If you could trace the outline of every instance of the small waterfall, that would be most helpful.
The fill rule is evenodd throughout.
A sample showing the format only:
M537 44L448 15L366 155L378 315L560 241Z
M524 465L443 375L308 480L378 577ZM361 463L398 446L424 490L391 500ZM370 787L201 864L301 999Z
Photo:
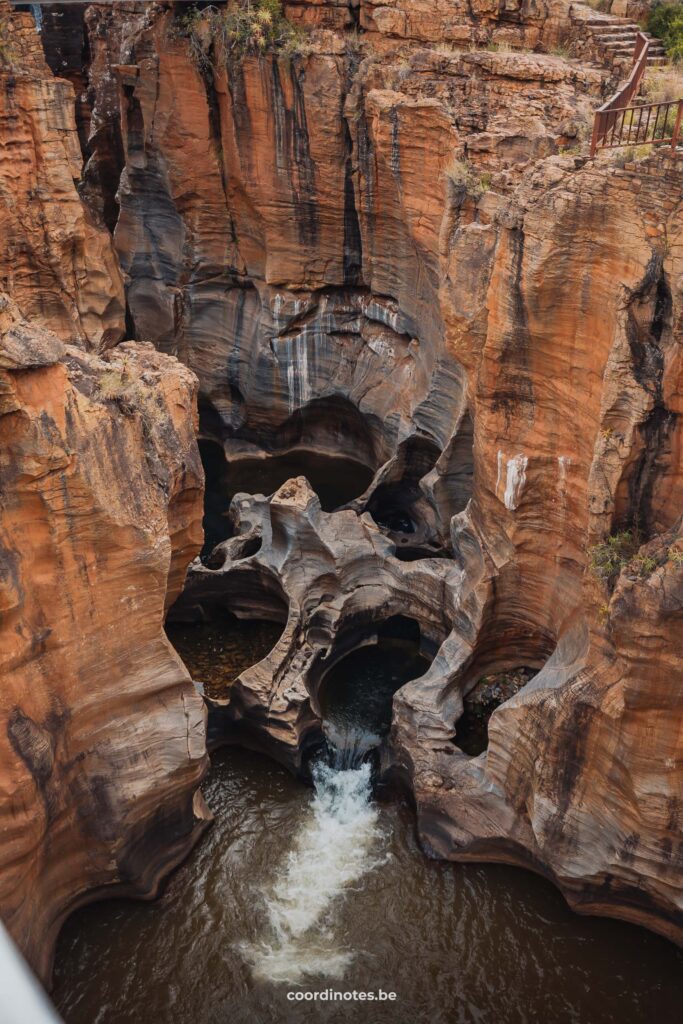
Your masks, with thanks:
M372 801L371 765L365 761L369 753L380 742L378 737L357 727L327 728L328 757L313 766L314 798L290 852L278 872L274 883L264 897L267 920L265 935L257 943L241 945L241 951L257 979L297 985L310 976L341 979L358 951L344 948L335 934L335 912L344 893L385 860L381 852L383 836L379 826L377 806Z
M353 723L342 722L336 723L329 722L324 724L324 731L327 743L327 760L330 766L337 771L344 771L358 768L366 763L371 752L378 747L381 742L381 737Z

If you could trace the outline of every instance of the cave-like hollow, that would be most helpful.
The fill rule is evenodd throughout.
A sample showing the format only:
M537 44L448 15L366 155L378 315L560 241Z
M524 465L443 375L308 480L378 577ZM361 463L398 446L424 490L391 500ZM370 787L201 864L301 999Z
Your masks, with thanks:
M391 727L393 696L402 686L426 672L435 653L435 646L423 636L418 622L413 617L394 615L382 620L348 626L341 630L328 657L314 667L308 682L315 694L314 702L320 714L327 741L340 753L349 755L351 761L367 754L378 746Z
M416 435L403 444L396 460L396 467L390 478L379 485L373 492L367 507L375 522L397 541L397 553L404 546L418 547L412 544L412 536L421 532L419 528L421 517L416 507L424 496L420 488L420 480L432 469L440 455L440 449L433 441Z
M232 536L232 526L227 515L230 500L224 492L223 481L225 470L225 457L223 447L218 443L209 439L199 438L198 445L205 475L204 512L203 526L204 530L204 542L201 553L201 558L204 562L216 545Z
M231 636L241 635L253 665L271 650L279 635L267 633L262 620L271 621L258 600L244 600L244 595L266 571L259 559L234 569L261 550L262 538L249 532L241 549L229 509L234 496L241 493L270 496L287 480L303 475L317 494L324 512L349 507L359 514L367 512L394 543L396 557L405 562L448 555L448 548L438 531L438 514L430 488L422 485L429 475L442 483L441 505L464 504L471 471L471 431L460 430L464 441L443 452L433 437L420 433L411 434L395 448L388 442L383 421L363 412L343 396L333 395L309 401L276 427L252 410L236 433L230 434L207 399L200 408L200 449L206 474L205 543L201 558L206 569L219 570L213 580L200 572L190 586L215 595L229 648ZM346 748L377 750L390 729L394 694L405 684L426 674L443 636L426 636L422 617L410 617L395 606L359 612L322 624L330 642L316 655L306 677L313 715L321 721L328 746ZM229 697L229 683L237 675L229 653L226 666L199 668L209 702ZM215 641L215 610L204 603L199 615L210 648L221 653L227 643ZM237 599L241 620L257 619L254 639L249 634L251 626L230 620ZM230 572L224 572L226 553L216 545L230 538ZM223 671L226 682L219 690L210 674ZM286 621L285 603L274 621ZM192 671L193 655L180 650ZM178 640L186 646L198 632ZM310 732L311 749L319 747Z
M298 448L288 452L275 453L263 458L244 457L232 460L226 466L223 484L229 501L236 492L243 491L250 494L270 495L288 480L301 476L305 477L319 498L323 511L330 512L341 507L360 495L372 481L373 471L357 460L343 456L321 453L315 450Z
M204 523L205 539L201 557L205 564L216 545L232 536L232 527L228 515L231 499L238 493L272 495L289 479L304 476L318 497L324 512L332 512L347 505L362 495L369 488L379 463L378 449L382 447L369 420L347 400L332 395L329 399L311 401L305 408L298 410L274 432L268 432L261 436L245 430L245 438L228 438L224 444L209 436L201 436L198 443L206 478ZM206 416L207 422L215 420L208 409Z
M538 673L550 656L555 646L553 638L544 634L529 634L520 639L509 642L505 641L505 627L501 624L499 645L495 641L496 629L489 629L481 639L479 648L460 684L463 697L463 710L455 725L454 745L469 757L477 757L489 748L489 722L494 711L522 690Z
M245 572L234 578L220 581L220 588L213 592L209 589L198 598L186 591L169 610L165 626L168 639L185 664L193 680L204 695L212 700L225 700L229 698L231 686L238 676L264 659L274 648L282 636L289 613L288 602L278 582L269 573Z

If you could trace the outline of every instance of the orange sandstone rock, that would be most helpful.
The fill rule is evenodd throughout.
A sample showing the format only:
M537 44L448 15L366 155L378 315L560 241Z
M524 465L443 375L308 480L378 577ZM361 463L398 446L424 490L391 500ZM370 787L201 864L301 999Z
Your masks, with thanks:
M591 548L611 533L637 523L644 541L677 529L681 505L680 168L659 155L623 171L604 158L589 165L577 150L608 82L602 70L546 53L463 50L468 38L484 43L505 27L486 3L464 12L455 4L367 3L360 7L361 50L340 54L324 31L313 35L313 53L293 58L251 57L230 66L204 41L209 63L201 73L163 10L136 33L136 64L118 56L126 160L116 236L137 328L196 367L201 383L205 432L232 454L241 446L264 456L301 421L312 425L306 441L323 447L325 408L345 403L337 450L351 438L379 476L355 510L377 510L378 495L416 486L411 506L423 538L449 543L456 569L448 584L450 634L429 675L396 697L391 754L415 793L423 842L444 857L522 862L553 877L574 904L635 919L679 940L682 893L668 852L673 833L660 808L678 806L680 777L659 755L679 757L674 727L660 736L661 706L677 721L682 709L662 666L680 665L676 612L677 563L634 562L645 606L623 605L590 576ZM489 752L471 759L457 747L463 701L482 674L525 665L540 673L491 717ZM553 5L533 13L509 10L517 46L554 41L568 16ZM367 617L411 591L397 560L387 562L391 582L347 597ZM627 621L655 655L636 717L627 709L636 673L647 670L626 639ZM290 709L278 690L278 715L311 725L305 687L314 701L315 682L306 675ZM296 16L321 28L323 11L335 22L341 6L299 3ZM274 741L262 699L252 710L266 741ZM298 734L292 725L282 758L291 758ZM428 593L430 569L410 570ZM652 812L646 810L651 787L664 795ZM298 637L317 635L304 615ZM389 382L401 381L392 411ZM637 836L643 859L629 858ZM268 679L259 676L258 693L268 694ZM606 801L614 814L602 828ZM215 235L226 242L222 263Z
M226 577L248 578L247 544L261 541L261 574L299 603L277 650L235 688L255 736L290 765L299 762L302 736L315 728L316 653L330 653L346 611L370 624L385 614L412 613L440 650L428 674L396 695L389 758L415 793L421 841L441 857L522 863L551 877L578 909L622 916L681 941L681 611L680 515L683 502L681 447L681 167L660 153L621 169L607 157L588 163L580 151L590 116L610 83L603 70L546 53L467 50L470 42L546 47L571 27L563 5L498 5L361 0L359 43L347 29L358 5L299 1L287 5L288 15L314 28L309 55L251 57L231 64L203 37L203 59L194 60L165 3L90 9L91 151L84 192L94 216L113 227L135 333L185 360L200 376L201 430L232 458L248 452L267 460L280 443L356 457L375 479L344 511L328 516L302 482L302 509L267 502L244 504L245 530L219 550ZM88 438L104 435L127 462L115 480L105 465L97 478L51 498L58 544L45 522L26 570L32 602L48 592L25 639L36 666L72 642L76 669L54 662L69 691L62 699L86 734L73 748L94 761L93 774L144 787L144 822L157 806L139 764L140 732L175 736L176 790L155 762L149 776L181 813L186 840L191 828L189 802L202 760L200 712L188 703L192 746L185 752L177 694L192 694L159 633L170 555L165 523L169 495L155 491L160 463L186 495L185 523L169 528L186 554L170 568L175 593L193 545L197 511L151 414L140 366L161 357L129 350L132 369L95 387L111 371L93 357L61 355L57 341L30 325L11 330L3 351L5 414L33 427L24 472L14 480L23 527L38 495L68 472L77 424L63 410L76 408ZM41 676L6 755L22 794L8 803L14 815L33 816L17 840L35 899L11 908L16 933L41 964L32 921L55 923L85 888L121 879L121 870L76 864L61 902L39 888L37 865L51 847L41 779L60 808L64 795L57 771L80 772L62 752L62 703L50 710ZM459 746L464 701L483 674L523 667L539 673L490 718L488 751L471 758ZM147 602L138 609L140 667L104 632L118 589L132 573ZM591 569L596 544L630 526L644 543L608 586ZM422 549L414 561L401 561L396 530L372 522L387 495L415 518ZM88 631L74 641L71 605L55 599L57 553L91 581L93 609L66 589ZM120 662L127 698L112 709L99 658L93 669L91 635ZM54 82L43 87L55 100L76 168L70 91ZM267 533L279 516L297 562L286 570ZM36 319L70 338L61 304L29 306ZM95 789L82 782L86 811L68 827L85 830L102 818ZM81 310L83 281L74 273L63 286L66 308ZM205 567L192 573L192 586L221 588L220 571ZM119 825L97 850L124 850L133 833ZM188 401L182 399L173 428L189 452ZM13 861L0 876L8 894L27 890ZM46 216L60 203L73 212L73 192L58 179ZM12 570L6 602L20 616L22 577ZM128 718L113 757L105 722ZM86 556L115 560L106 579ZM163 359L150 371L181 387ZM103 491L124 525L112 532ZM103 743L88 740L92 708ZM21 537L10 545L12 569L23 552ZM44 288L16 293L22 307ZM121 139L121 156L112 157L110 139ZM82 697L92 672L94 698ZM197 487L196 462L186 487Z
M3 617L0 632L0 914L36 970L46 977L57 932L70 909L108 891L153 896L163 875L188 852L207 819L197 788L206 764L203 704L163 632L164 605L180 591L187 565L201 544L202 472L194 438L196 382L191 372L149 347L126 343L108 362L61 343L53 332L27 324L4 295L0 300L0 609Z
M67 81L55 79L43 61L31 15L18 15L8 23L8 62L0 67L0 286L15 299L25 317L54 331L63 341L101 351L121 340L124 334L124 284L108 232L97 225L79 198L76 186L80 178L82 158L75 126L73 88Z

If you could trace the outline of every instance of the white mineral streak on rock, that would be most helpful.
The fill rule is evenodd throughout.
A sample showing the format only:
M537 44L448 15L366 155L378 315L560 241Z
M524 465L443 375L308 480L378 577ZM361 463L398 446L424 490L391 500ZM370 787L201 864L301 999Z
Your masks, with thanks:
M386 357L393 358L395 354L393 347L387 340L380 338L373 338L368 343L368 348L375 354L381 357Z
M510 510L515 510L518 506L526 481L526 468L528 464L528 459L524 454L519 454L507 461L507 467L506 484L504 496L504 503L506 508Z
M288 402L290 414L302 407L310 400L311 394L308 365L308 332L305 330L294 338L288 353L287 378L288 384Z
M495 491L496 495L498 495L502 479L503 471L504 458L504 454L500 449L497 454L497 477Z

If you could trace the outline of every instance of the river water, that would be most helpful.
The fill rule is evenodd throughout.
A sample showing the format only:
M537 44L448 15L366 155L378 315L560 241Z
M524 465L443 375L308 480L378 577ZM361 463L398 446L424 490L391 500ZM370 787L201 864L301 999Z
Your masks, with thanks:
M573 916L554 887L527 872L500 866L452 865L426 860L415 842L412 812L401 803L372 804L362 768L340 782L325 778L314 793L258 754L232 749L217 753L205 791L217 820L199 848L173 876L162 899L152 904L113 900L81 909L69 919L59 940L53 996L67 1024L201 1024L349 1021L469 1024L565 1023L671 1024L680 1021L682 954L667 942L643 930L616 922ZM296 989L396 991L396 1003L293 1002L286 997ZM304 965L317 973L302 977Z
M204 790L217 820L190 859L174 874L161 900L151 904L116 899L81 909L67 921L58 944L53 997L67 1024L277 1024L281 1021L436 1024L673 1024L681 1019L683 953L645 930L613 921L574 916L553 886L529 873L504 866L454 865L427 860L416 843L413 811L400 800L378 803L373 796L371 769L363 756L377 739L360 718L364 705L353 685L345 698L336 684L324 692L330 753L314 767L314 788L304 786L266 758L233 747L216 753ZM383 692L387 701L403 677L424 667L417 656L391 641L383 660L371 647L364 663L357 652L345 660L348 677ZM375 705L371 727L382 732L387 723L380 702ZM353 992L373 992L374 1002L342 998ZM184 636L185 656L191 661L191 638ZM396 998L378 1001L379 990ZM231 650L214 638L217 651Z

